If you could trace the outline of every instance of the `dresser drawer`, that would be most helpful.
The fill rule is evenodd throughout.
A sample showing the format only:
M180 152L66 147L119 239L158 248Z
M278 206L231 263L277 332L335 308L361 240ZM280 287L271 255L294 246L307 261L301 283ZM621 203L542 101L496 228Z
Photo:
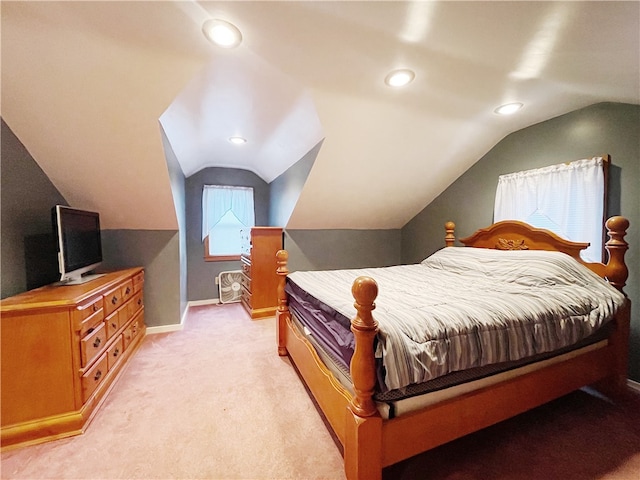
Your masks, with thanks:
M134 293L140 292L142 288L144 281L144 272L141 272L133 277L132 284L133 282Z
M132 300L127 304L128 318L132 318L135 314L137 312L142 308L143 304L143 296L142 292L138 292L140 293L135 294Z
M107 338L111 338L117 331L120 327L121 324L120 321L121 310L117 310L119 311L114 312L105 319L105 325Z
M251 279L245 275L242 275L241 278L240 282L243 287L249 292L251 292Z
M125 350L135 338L144 328L144 312L140 312L127 328L123 331L123 346Z
M124 302L122 296L121 287L119 286L109 291L105 296L104 294L104 305L105 315L109 315L120 307Z
M251 264L248 260L243 257L241 258L242 262L241 269L242 269L242 273L248 277L251 278Z
M74 312L75 326L79 325L80 335L81 337L85 335L89 329L94 328L98 323L102 321L104 317L103 304L103 297L101 296L77 307L77 308Z
M145 327L144 322L144 312L141 312L134 321L132 325L132 333L134 338L138 335L143 331Z
M133 296L134 292L133 281L131 280L127 280L120 288L122 301L123 303Z
M241 301L250 308L251 308L251 292L243 288L241 294Z
M103 380L107 373L108 369L108 362L106 353L104 353L92 368L85 372L81 379L83 398L83 402L86 403L89 398Z
M122 335L123 339L123 345L124 349L127 349L133 338L132 332L131 330L131 326L128 326L124 331Z
M109 349L107 352L107 362L109 371L114 367L120 358L124 350L123 341L122 335L120 335L115 342Z
M100 323L95 329L91 331L84 337L80 340L81 348L81 358L83 367L89 364L103 349L106 343L106 332L104 323Z

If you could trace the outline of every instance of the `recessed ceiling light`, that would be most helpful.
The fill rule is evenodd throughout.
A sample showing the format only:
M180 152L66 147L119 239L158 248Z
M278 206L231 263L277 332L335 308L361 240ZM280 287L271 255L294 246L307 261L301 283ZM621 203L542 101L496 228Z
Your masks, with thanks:
M412 70L406 69L399 69L391 72L387 75L385 79L385 83L389 86L395 87L399 87L404 86L410 83L415 78L415 74Z
M233 136L228 138L229 142L234 143L232 144L240 145L245 143L248 141L244 138L239 136Z
M239 29L234 25L221 19L209 19L204 22L202 28L203 33L208 40L217 45L226 48L233 48L239 45L242 40L242 35Z
M495 114L505 115L509 115L514 113L519 110L523 107L523 103L513 102L515 103L510 103L502 105L494 110Z

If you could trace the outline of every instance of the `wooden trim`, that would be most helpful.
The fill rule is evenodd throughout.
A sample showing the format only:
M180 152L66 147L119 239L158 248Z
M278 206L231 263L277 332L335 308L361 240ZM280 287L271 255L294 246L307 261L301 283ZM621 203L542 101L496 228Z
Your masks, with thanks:
M236 255L209 255L209 236L206 236L203 243L204 247L204 260L207 262L233 261L240 261L240 252Z

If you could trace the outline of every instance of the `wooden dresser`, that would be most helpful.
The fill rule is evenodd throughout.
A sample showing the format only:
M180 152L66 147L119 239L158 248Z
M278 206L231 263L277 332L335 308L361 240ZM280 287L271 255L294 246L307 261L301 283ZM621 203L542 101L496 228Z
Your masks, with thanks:
M241 256L243 277L242 278L242 303L252 318L261 318L275 315L275 311L277 307L277 293L278 277L276 273L276 252L283 248L283 235L282 228L276 227L254 227L249 229L242 229L241 234L242 241Z
M145 334L143 294L144 272L140 267L110 273L81 285L59 286L50 285L20 294L0 301L1 343L1 449L38 443L82 433L93 417Z

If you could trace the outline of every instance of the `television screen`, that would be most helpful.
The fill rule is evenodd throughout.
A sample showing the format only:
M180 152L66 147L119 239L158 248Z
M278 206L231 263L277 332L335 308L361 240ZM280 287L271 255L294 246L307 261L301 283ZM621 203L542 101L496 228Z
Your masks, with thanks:
M57 236L59 268L61 276L61 282L70 283L82 283L90 279L82 275L96 268L102 261L102 253L99 213L58 205L54 209L54 229Z

